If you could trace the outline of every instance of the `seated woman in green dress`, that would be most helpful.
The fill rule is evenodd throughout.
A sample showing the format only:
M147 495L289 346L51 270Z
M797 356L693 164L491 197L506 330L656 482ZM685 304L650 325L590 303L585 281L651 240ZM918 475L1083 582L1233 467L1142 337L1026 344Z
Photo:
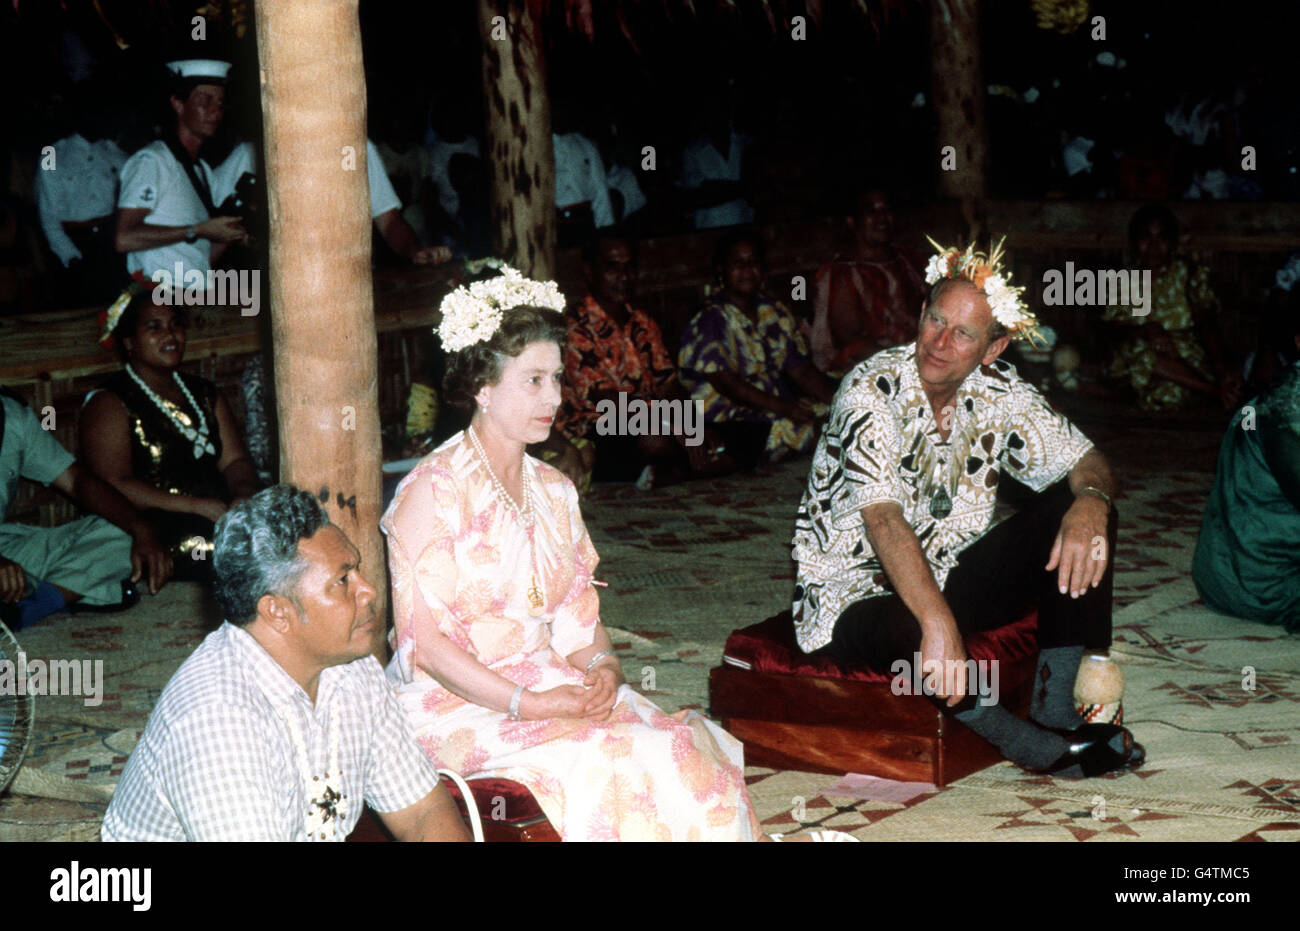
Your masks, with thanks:
M1294 350L1289 368L1278 384L1241 408L1222 442L1214 485L1208 499L1193 562L1193 578L1204 602L1220 612L1267 623L1282 624L1292 631L1300 629L1300 300L1292 299L1290 316Z
M1227 368L1215 326L1218 301L1209 286L1208 269L1175 252L1179 237L1178 223L1172 212L1160 205L1148 205L1138 210L1130 221L1129 237L1137 268L1151 273L1147 312L1139 315L1132 306L1119 304L1106 307L1101 318L1116 328L1117 344L1110 371L1112 377L1131 386L1142 410L1151 411L1171 410L1186 406L1194 395L1214 397L1228 410L1241 401L1241 378Z

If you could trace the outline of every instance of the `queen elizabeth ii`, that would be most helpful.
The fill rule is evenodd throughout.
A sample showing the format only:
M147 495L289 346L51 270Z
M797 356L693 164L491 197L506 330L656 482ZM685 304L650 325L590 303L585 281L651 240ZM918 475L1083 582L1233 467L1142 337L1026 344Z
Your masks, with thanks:
M424 458L403 481L381 524L388 537L395 620L394 657L387 670L421 745L437 766L455 768L468 777L503 777L526 785L564 840L754 840L763 837L743 780L742 748L736 740L697 712L665 713L626 684L600 616L593 575L598 559L581 517L575 487L561 472L525 454L525 446L546 439L560 400L563 297L553 283L534 282L507 268L503 276L459 289L445 299L439 335L449 355L444 388L448 401L473 408L471 425Z

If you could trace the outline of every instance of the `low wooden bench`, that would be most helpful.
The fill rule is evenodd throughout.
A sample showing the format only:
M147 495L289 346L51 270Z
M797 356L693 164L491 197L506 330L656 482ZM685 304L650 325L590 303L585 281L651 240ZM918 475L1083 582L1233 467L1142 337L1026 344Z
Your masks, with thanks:
M722 664L710 671L710 714L745 745L746 763L786 769L837 774L854 772L903 781L931 782L939 787L1000 761L997 750L921 695L895 695L891 688L891 677L862 666L843 666L828 658L804 654L795 643L791 614L788 610L758 624L732 632L726 644ZM971 659L998 661L1000 703L1022 717L1027 711L1037 655L1037 614L1035 610L1009 626L966 638L966 648Z

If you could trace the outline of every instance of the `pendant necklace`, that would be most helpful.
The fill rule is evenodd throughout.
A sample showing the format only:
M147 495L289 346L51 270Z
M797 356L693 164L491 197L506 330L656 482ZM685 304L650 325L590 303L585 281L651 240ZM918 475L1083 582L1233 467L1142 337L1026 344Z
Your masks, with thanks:
M945 488L941 484L932 497L930 502L929 509L930 515L937 520L941 520L949 516L952 510L952 501Z
M523 488L524 508L520 508L511 497L495 474L485 451L473 427L467 427L466 430L476 451L483 461L492 484L497 493L525 529L529 539L531 582L526 594L529 615L533 617L541 617L545 613L546 603L545 595L539 584L535 566L535 513L530 483L525 472L521 471L521 483Z
M304 823L305 832L309 840L334 840L338 834L339 825L348 815L347 795L343 793L342 769L339 760L339 736L341 725L339 718L339 704L337 699L332 703L328 734L328 754L325 775L313 775L313 768L293 707L283 707L278 710L287 726L296 751L297 761L305 793L311 793Z
M193 444L193 454L195 459L201 458L204 453L215 456L215 449L209 438L209 430L201 409L178 373L173 372L172 376L183 396L195 413L197 426L197 430L181 419L177 406L164 400L147 385L128 363L125 367L127 374L152 402L172 423L181 434Z
M964 461L971 442L970 429L962 429L965 424L956 424L949 430L949 442L942 445L942 450L931 437L917 437L922 446L918 456L918 472L925 476L922 495L929 499L928 512L934 520L943 520L951 515Z

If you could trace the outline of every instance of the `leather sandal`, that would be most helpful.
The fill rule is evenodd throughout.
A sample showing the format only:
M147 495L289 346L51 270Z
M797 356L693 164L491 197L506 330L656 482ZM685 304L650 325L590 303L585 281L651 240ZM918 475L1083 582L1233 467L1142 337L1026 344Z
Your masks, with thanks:
M1145 749L1133 739L1132 734L1124 727L1113 724L1085 724L1074 730L1056 730L1071 745L1062 756L1047 768L1035 771L1046 774L1056 774L1075 766L1079 766L1084 778L1090 778L1110 772L1125 772L1139 769L1145 763ZM1109 744L1118 733L1124 736L1124 751L1116 751Z

